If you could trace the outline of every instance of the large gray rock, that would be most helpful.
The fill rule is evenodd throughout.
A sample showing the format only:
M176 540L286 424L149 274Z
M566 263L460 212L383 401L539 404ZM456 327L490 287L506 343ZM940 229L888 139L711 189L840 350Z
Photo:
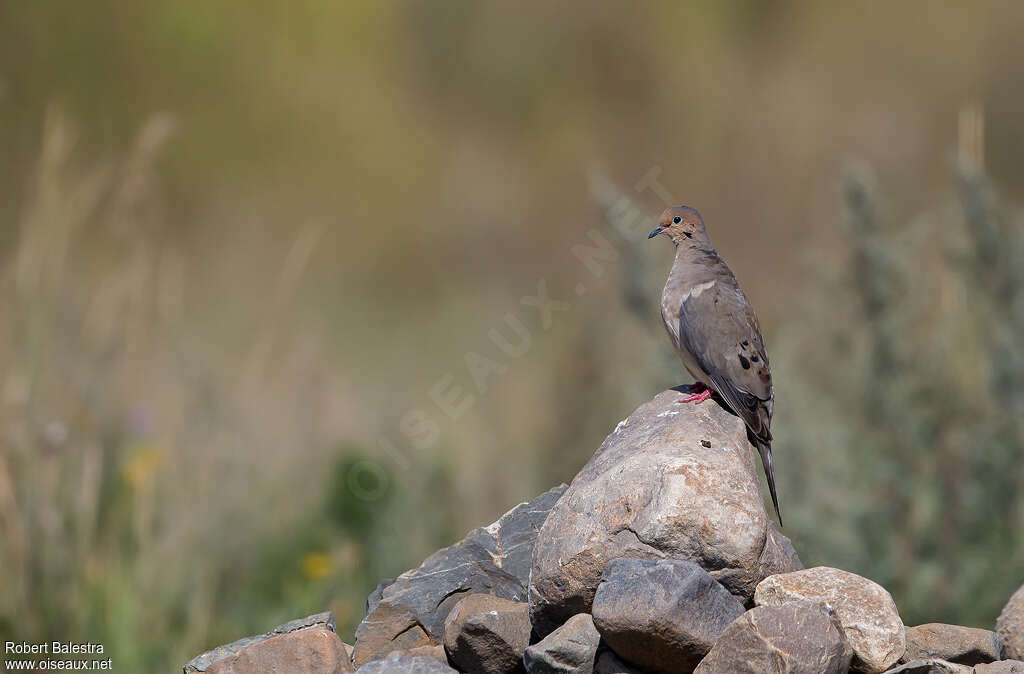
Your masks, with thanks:
M974 674L975 669L971 666L954 663L935 658L928 658L924 659L914 659L908 662L902 664L892 669L886 670L885 674Z
M834 611L854 652L852 667L854 671L873 673L882 672L896 663L905 652L905 629L890 594L878 584L852 573L829 567L816 567L810 569L772 576L761 582L757 587L754 599L757 606L781 606L794 601L808 601L821 603Z
M459 543L432 554L417 568L406 572L391 582L385 581L367 598L368 614L357 628L353 659L357 666L382 657L389 652L440 644L443 636L445 620L453 606L466 595L473 593L491 594L515 601L525 600L534 542L549 510L566 488L561 485L511 510L491 525L473 530Z
M975 674L1024 674L1024 661L1014 659L1010 660L1004 660L986 664L980 664L974 667Z
M524 663L526 671L530 674L591 674L594 670L595 657L600 640L600 635L595 626L592 617L588 614L578 614L539 642L527 648L524 654Z
M574 614L588 612L606 562L619 557L690 559L704 568L732 593L749 601L758 582L769 575L803 568L788 539L779 533L767 516L761 492L755 451L749 446L743 422L713 401L698 405L678 405L679 393L669 389L636 410L610 434L552 510L537 540L529 592L535 630L544 636Z
M472 530L466 537L465 541L487 551L496 566L517 579L525 589L529 582L535 546L539 532L553 507L567 489L567 485L560 484L528 502L524 502L513 508L492 524Z
M521 602L515 602L490 595L472 594L462 599L452 610L447 618L444 633L444 646L449 662L462 671L477 674L511 674L523 672L523 654L530 641L531 629L528 604Z
M906 629L906 650L902 660L906 662L924 659L937 659L967 665L973 665L999 660L1002 656L1002 642L998 635L988 630L938 623L930 623Z
M844 674L848 671L852 656L852 651L834 614L821 604L795 602L779 607L757 607L745 613L728 627L708 654L695 670L696 674Z
M596 628L610 648L624 659L645 669L663 672L689 672L700 662L731 622L744 613L743 604L697 564L686 560L657 560L618 558L607 564L593 602L593 617Z
M183 667L184 674L203 672L209 674L240 674L257 671L302 671L333 674L353 671L343 643L336 634L333 615L327 612L288 622L267 633L244 638L230 644L218 647L196 657Z
M410 656L398 653L391 653L386 657L363 665L357 670L357 674L457 674L457 670L431 657L419 656ZM282 669L281 672L292 671L303 671L292 669Z
M1024 660L1024 585L1014 593L1005 606L996 622L996 630L1003 641L1005 650L1005 658Z

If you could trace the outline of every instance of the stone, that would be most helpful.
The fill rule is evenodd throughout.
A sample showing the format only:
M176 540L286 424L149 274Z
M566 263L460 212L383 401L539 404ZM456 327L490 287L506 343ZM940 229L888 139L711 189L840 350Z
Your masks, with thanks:
M561 485L528 502L515 507L491 525L471 531L463 540L428 557L418 568L405 572L393 581L381 583L367 599L367 615L357 628L353 660L357 666L383 657L390 652L441 644L445 620L454 605L465 596L472 593L490 594L516 601L525 600L534 542L548 512L567 487Z
M765 579L757 587L754 597L757 606L780 606L793 601L820 602L835 612L854 654L851 667L853 671L873 673L882 672L896 663L905 652L905 629L890 594L878 584L852 573L829 567L816 567L810 569L772 576Z
M551 510L567 489L567 485L561 484L528 502L521 503L490 525L475 529L467 535L466 541L476 545L488 552L495 566L515 577L525 589L529 583L536 541L539 533Z
M447 655L443 645L432 645L430 646L421 646L406 650L396 651L392 651L392 653L407 657L430 657L448 665Z
M366 614L368 615L374 611L381 600L384 590L391 585L398 579L394 578L386 578L380 582L367 598L365 609Z
M368 662L382 658L389 653L399 651L407 651L415 648L434 645L435 639L418 620L414 612L405 607L385 605L379 607L359 624L355 633L356 638L351 659L357 667Z
M593 601L593 621L602 638L617 655L642 668L660 671L691 671L708 652L730 623L744 613L744 605L695 562L675 559L657 560L629 558L619 558L608 562Z
M524 652L529 643L532 630L529 617L529 606L524 602L516 602L486 594L471 594L460 600L448 615L444 631L444 647L450 662L461 671L477 674L500 674L524 671L523 666Z
M976 670L971 666L949 662L941 659L933 658L926 658L924 659L914 659L908 662L902 664L892 669L886 670L885 674L973 674Z
M759 458L748 442L743 422L713 401L700 405L678 405L679 393L669 389L640 407L611 433L555 505L541 529L535 549L529 595L534 626L542 637L576 614L588 612L607 561L620 557L689 559L700 565L731 592L748 602L757 583L769 575L803 568L789 540L775 529L766 512L760 487Z
M695 670L696 674L844 674L849 670L853 653L834 613L821 604L806 602L795 602L777 607L760 606L748 611L730 625Z
M1002 656L1002 642L997 634L988 630L937 623L930 623L906 629L906 650L902 660L906 662L923 659L937 659L967 665L973 665L999 660Z
M1020 587L1010 599L1003 609L996 623L996 631L1003 641L1005 650L1004 656L1008 659L1024 660L1024 586Z
M257 671L302 671L334 674L354 671L343 644L335 631L333 614L326 612L286 623L265 634L244 638L199 655L184 666L183 671L187 674L202 672L209 674L240 674Z
M991 663L975 665L974 672L977 674L1024 674L1024 661L1013 659L1008 659Z
M524 667L529 674L591 674L594 670L595 659L600 637L590 614L577 614L542 640L526 649L524 655Z
M457 670L431 657L403 655L397 652L392 652L383 659L375 660L363 665L357 670L357 674L457 674ZM285 669L280 671L297 671Z
M615 653L603 645L599 647L595 661L594 670L594 674L643 674L641 670L622 661Z

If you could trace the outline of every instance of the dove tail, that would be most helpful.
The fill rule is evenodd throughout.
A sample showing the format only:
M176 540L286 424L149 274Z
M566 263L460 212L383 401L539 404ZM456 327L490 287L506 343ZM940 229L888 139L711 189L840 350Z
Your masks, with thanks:
M779 521L780 527L783 526L777 495L773 467L773 461L770 442L766 442L758 440L756 443L762 462L774 507Z

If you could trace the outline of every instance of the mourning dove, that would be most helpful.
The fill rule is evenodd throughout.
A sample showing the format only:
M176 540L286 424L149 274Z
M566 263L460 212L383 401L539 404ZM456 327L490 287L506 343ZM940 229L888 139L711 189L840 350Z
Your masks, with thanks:
M768 359L758 322L753 309L732 272L713 247L700 214L689 206L673 206L663 211L658 225L647 238L666 234L676 247L676 255L662 294L661 307L664 324L686 368L696 381L696 392L679 401L701 403L715 393L746 423L749 438L759 451L776 512L782 525L774 478L770 427L773 405L773 388Z

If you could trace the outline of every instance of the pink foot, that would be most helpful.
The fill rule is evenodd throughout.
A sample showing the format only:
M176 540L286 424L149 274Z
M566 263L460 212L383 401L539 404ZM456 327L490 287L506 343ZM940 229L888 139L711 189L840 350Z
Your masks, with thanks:
M691 394L685 398L679 400L678 403L688 403L692 402L696 404L702 403L713 395L713 391L701 383L698 383L693 386L699 387L700 391L696 393Z

